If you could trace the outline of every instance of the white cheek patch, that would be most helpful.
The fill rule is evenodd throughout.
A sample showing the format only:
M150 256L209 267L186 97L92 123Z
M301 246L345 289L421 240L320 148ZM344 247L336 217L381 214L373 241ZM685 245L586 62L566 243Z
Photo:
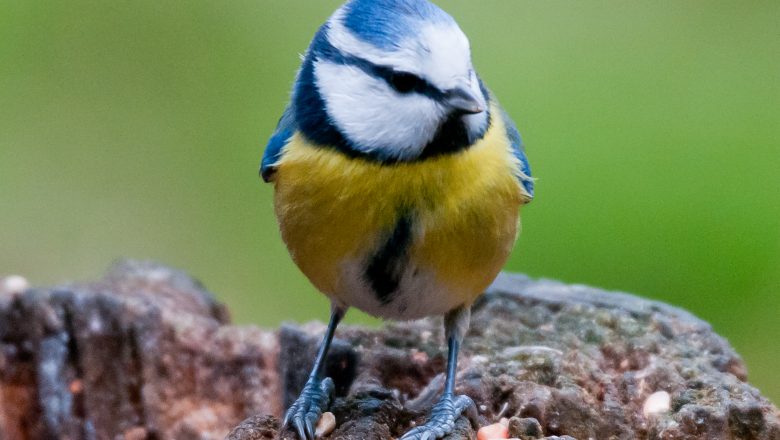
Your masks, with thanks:
M367 153L378 152L383 156L405 160L413 159L419 156L424 148L434 137L445 112L434 100L426 96L414 93L402 95L390 88L384 80L371 76L357 67L320 60L314 65L316 82L325 103L328 114L335 125L352 143L354 148Z

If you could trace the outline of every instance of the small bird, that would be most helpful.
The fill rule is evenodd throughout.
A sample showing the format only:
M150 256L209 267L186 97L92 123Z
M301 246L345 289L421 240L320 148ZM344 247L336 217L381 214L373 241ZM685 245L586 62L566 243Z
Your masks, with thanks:
M443 315L448 351L445 390L427 422L403 435L403 440L440 438L451 432L461 414L475 414L474 402L468 397L454 394L458 351L469 325L471 305L497 275L511 251L518 232L520 207L533 199L534 183L518 130L473 69L469 40L452 17L427 0L350 0L340 7L315 34L296 77L291 99L266 147L260 170L263 180L274 183L274 206L283 239L295 263L319 291L331 300L330 322L301 395L287 411L283 424L295 430L301 440L313 440L315 423L329 404L334 387L331 379L324 377L324 361L337 326L350 306L378 317L403 321Z

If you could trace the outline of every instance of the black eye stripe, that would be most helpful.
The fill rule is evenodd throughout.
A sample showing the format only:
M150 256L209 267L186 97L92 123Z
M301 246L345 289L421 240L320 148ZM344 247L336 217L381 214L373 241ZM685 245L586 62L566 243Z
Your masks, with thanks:
M415 75L403 72L395 72L391 74L388 82L397 92L404 94L409 93L424 88L425 84L423 80Z
M396 71L389 67L374 65L367 61L365 61L371 67L368 73L381 78L387 82L390 87L402 94L407 94L412 92L428 96L434 99L440 99L444 97L444 93L424 79L414 74L408 72Z
M407 94L413 92L426 95L437 96L440 94L438 90L424 79L414 74L408 72L396 71L391 68L382 66L375 66L373 73L386 81L393 89L402 94Z
M397 71L391 67L378 65L374 64L367 60L354 56L345 54L332 46L323 54L325 59L342 64L358 67L369 75L383 79L389 86L400 93L405 94L413 92L428 96L435 100L443 99L445 93L424 79L416 75L409 72Z

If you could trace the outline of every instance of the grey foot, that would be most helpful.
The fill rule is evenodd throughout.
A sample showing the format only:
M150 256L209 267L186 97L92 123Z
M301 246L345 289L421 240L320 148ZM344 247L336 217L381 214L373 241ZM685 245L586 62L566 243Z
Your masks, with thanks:
M425 424L412 429L403 436L400 440L433 440L441 438L453 432L456 420L463 414L467 415L473 426L476 426L477 420L477 412L476 407L472 399L464 395L457 396L450 394L442 396L441 400L433 407L430 418Z
M322 413L329 406L334 387L333 381L329 378L321 379L309 379L299 397L288 410L284 418L283 427L290 427L295 429L298 434L299 440L314 440L315 436L315 427Z

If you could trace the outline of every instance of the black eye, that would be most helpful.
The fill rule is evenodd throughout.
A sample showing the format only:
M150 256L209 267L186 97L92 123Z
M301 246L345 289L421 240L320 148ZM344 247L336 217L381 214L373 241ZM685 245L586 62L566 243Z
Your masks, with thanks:
M390 76L389 81L390 85L399 93L406 94L418 89L423 84L423 80L415 75L410 73L400 72L393 72Z

